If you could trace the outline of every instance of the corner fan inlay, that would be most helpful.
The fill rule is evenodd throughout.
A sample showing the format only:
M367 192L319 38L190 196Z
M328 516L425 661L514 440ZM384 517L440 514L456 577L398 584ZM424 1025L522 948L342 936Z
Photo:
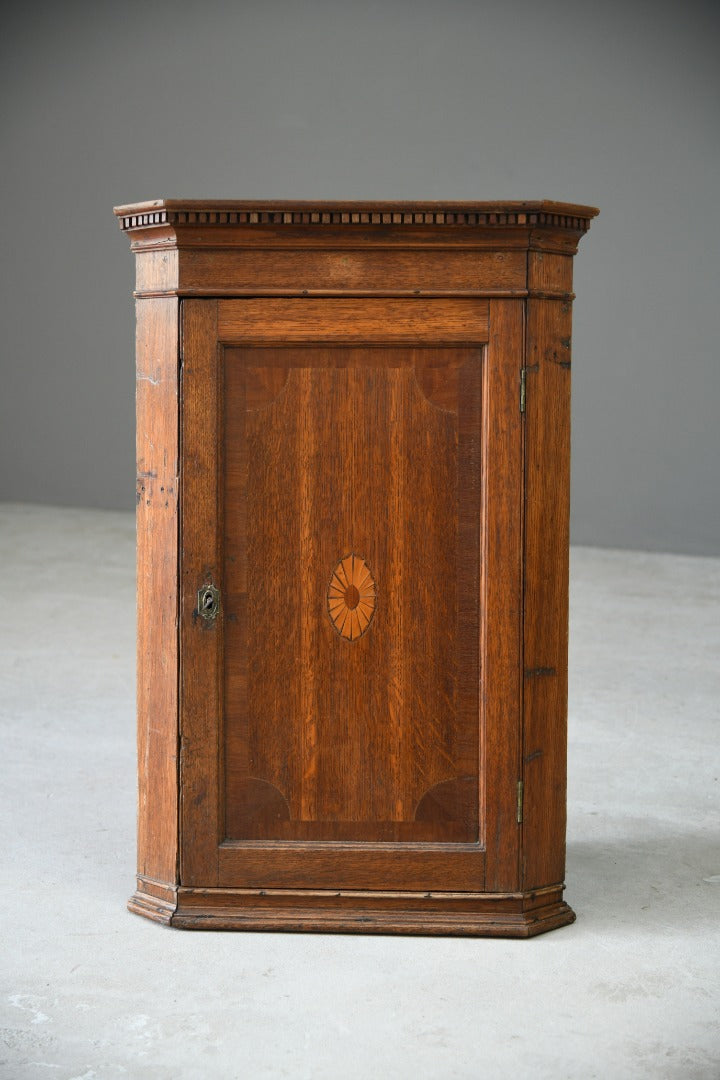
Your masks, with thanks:
M369 627L374 614L376 602L376 589L373 577L365 561L354 553L342 558L335 568L328 588L327 601L329 617L336 631L344 638L350 641L354 641L363 635Z

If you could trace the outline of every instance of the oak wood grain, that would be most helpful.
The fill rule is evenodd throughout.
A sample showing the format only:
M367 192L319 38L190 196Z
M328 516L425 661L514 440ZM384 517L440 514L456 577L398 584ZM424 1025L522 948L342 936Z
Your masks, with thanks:
M166 920L161 911L157 921L170 921L171 925L196 929L236 929L253 930L474 935L501 937L531 937L574 921L574 913L562 900L562 889L557 888L526 894L456 892L362 891L276 890L268 889L178 890L178 909Z
M572 257L596 210L555 202L459 203L158 200L115 209L137 258L138 330L138 881L129 909L171 927L531 936L574 920L563 900L566 743L570 325ZM198 589L219 589L220 613L206 620L198 608ZM518 815L518 782L524 782L524 806Z
M524 648L524 717L523 740L524 808L523 837L523 886L529 888L563 882L565 870L568 616L570 441L570 363L571 305L564 301L534 300L528 306L526 421Z
M388 250L379 261L377 255L365 248L313 249L302 247L277 249L252 247L241 249L190 249L184 252L175 287L185 295L214 291L216 295L253 295L294 291L298 293L381 294L391 291L408 294L445 294L524 291L526 275L525 251L431 250ZM162 288L156 261L170 252L147 252L144 257L150 260L137 281L138 291ZM169 275L166 283L173 287Z
M338 334L340 345L224 348L220 380L210 324L184 339L184 430L194 446L221 445L225 494L214 520L224 531L225 709L217 705L213 746L225 727L226 835L247 835L248 819L253 822L254 849L224 842L220 850L220 880L225 884L251 884L259 864L272 879L280 839L291 835L297 845L283 853L277 868L283 882L313 871L324 884L402 883L403 873L416 875L417 887L429 887L440 872L472 889L483 885L484 852L478 843L459 843L477 835L478 794L477 607L479 538L481 345L412 349L345 345L345 323L319 322L315 302L296 303L288 313L293 326L303 324L300 310L321 341ZM396 568L401 550L390 546L385 521L407 522L417 546L418 581L403 589L401 577L389 583L401 602L378 637L373 710L364 705L365 732L346 762L353 741L321 732L312 694L323 686L322 657L312 636L303 659L302 638L288 637L286 661L276 655L277 641L312 604L297 555L327 545L326 569L315 581L314 598L321 634L339 644L325 609L330 574L345 549L327 526L333 512L354 529L343 542L376 550L368 565L386 563L392 548ZM186 764L201 774L191 789L203 795L196 815L197 794L186 799L187 831L195 848L205 847L206 873L217 854L216 833L208 825L205 790L223 785L196 754ZM363 701L361 653L352 676L345 657L336 658L334 702L322 721L353 723L352 696ZM256 618L266 618L270 598L279 581L289 582L268 628L243 634L250 597L248 548L243 536L247 521L267 523L255 538ZM453 615L425 619L424 638L392 641L398 612L417 595L425 605L427 588ZM219 635L213 631L214 653L192 668L193 691L200 703L214 700L214 676L222 654ZM422 488L451 500L462 492L456 547L447 546L447 526L458 513L438 502L434 526ZM366 841L358 864L355 851L317 858L317 838L325 835ZM350 482L308 469L307 462L333 461L328 422L345 450L338 458ZM387 686L389 665L400 663L399 703L414 704L415 718L401 711L392 721ZM202 436L188 427L196 396L224 404L223 416L205 407ZM283 736L282 720L286 699L305 717L293 736ZM257 711L269 692L282 708L258 726ZM275 765L243 770L243 760L256 762L273 744ZM284 341L285 328L276 310L267 321L268 332ZM304 467L296 477L284 475L297 444ZM253 716L254 734L237 720L244 697ZM253 446L237 457L249 422L255 429ZM458 709L446 697L460 666ZM482 339L485 306L467 336ZM367 318L376 301L354 301L358 316ZM468 645L453 658L454 624ZM428 851L387 841L428 840ZM375 730L379 753L368 755L368 731ZM398 487L398 469L409 471L408 491ZM282 789L297 768L294 797ZM312 491L325 491L323 507L313 506ZM268 430L268 418L279 405L286 409ZM253 694L248 694L248 665L255 666ZM357 649L373 640L374 631L349 647ZM443 438L432 453L432 425ZM412 310L418 321L429 314L422 304ZM394 512L394 501L403 496L405 513ZM434 844L440 838L454 838L457 847ZM295 669L296 697L286 695ZM326 768L316 768L318 750L326 757ZM288 397L294 371L298 398ZM432 753L432 730L437 729L438 753ZM353 507L375 506L364 518ZM296 574L283 579L285 562ZM386 318L386 309L380 304L375 318ZM184 477L184 499L193 498ZM418 773L408 788L408 769ZM436 695L437 715L428 712ZM427 651L441 662L427 663Z
M226 841L219 849L220 881L224 887L353 889L406 889L426 891L441 888L474 892L484 888L485 852L479 844L405 842L389 843L326 841L309 840L304 842L263 841Z
M312 225L323 227L331 225L434 226L445 224L467 224L479 226L549 225L558 229L588 229L590 220L599 213L594 207L550 200L480 201L415 201L393 200L372 201L308 200L197 200L159 199L114 207L114 212L122 229L128 230L174 221L180 224L194 224L206 227L227 225L246 226L255 224Z
M517 782L520 778L522 535L522 428L519 393L524 341L524 304L520 301L501 300L490 302L490 336L487 357L483 451L487 464L483 472L483 540L481 679L484 735L481 773L484 779L487 862L485 888L491 891L518 888L519 860L519 831L516 819Z
M478 840L478 581L479 577L481 348L285 347L226 348L224 361L225 439L225 697L227 836L256 839ZM368 593L352 595L349 607L344 598L351 580Z
M136 365L137 457L136 521L137 525L137 689L138 803L137 872L165 883L178 882L178 637L178 484L179 466L178 337L179 303L174 297L136 302L137 333Z
M377 299L366 303L353 299L335 299L315 298L304 301L268 298L242 301L223 300L219 302L218 331L223 342L282 339L285 343L327 340L364 343L404 340L411 344L480 341L487 341L487 322L488 302L484 300Z
M184 885L219 883L217 847L223 835L221 807L223 773L220 761L220 743L222 727L222 614L212 623L204 621L197 608L198 589L208 584L222 584L221 511L218 494L223 462L217 451L222 412L218 379L217 301L194 300L182 302L182 508L180 645L181 649L180 686L181 724L181 880Z

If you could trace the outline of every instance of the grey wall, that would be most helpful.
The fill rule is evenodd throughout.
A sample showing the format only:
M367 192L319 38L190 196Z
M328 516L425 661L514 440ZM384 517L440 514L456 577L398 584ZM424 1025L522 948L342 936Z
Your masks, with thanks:
M133 506L133 268L126 238L118 233L110 208L117 203L155 197L422 198L549 198L597 204L603 212L581 245L575 277L573 535L575 542L703 553L720 552L719 439L720 368L717 345L718 169L718 5L709 3L463 2L312 0L36 5L4 14L0 79L3 224L0 455L0 498L118 508Z

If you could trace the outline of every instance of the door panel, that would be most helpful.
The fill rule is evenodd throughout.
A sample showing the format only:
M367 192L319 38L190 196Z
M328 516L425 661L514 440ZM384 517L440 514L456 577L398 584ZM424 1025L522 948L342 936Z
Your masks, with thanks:
M477 842L478 835L478 624L482 347L311 346L227 348L224 354L224 602L225 832L228 839Z

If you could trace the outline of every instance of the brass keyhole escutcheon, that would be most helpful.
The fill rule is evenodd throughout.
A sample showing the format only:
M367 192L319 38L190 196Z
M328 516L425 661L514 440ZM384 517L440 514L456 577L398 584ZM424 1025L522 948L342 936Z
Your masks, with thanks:
M213 622L216 618L220 608L220 592L218 588L212 584L206 584L200 588L198 592L197 607L197 613L207 622Z

